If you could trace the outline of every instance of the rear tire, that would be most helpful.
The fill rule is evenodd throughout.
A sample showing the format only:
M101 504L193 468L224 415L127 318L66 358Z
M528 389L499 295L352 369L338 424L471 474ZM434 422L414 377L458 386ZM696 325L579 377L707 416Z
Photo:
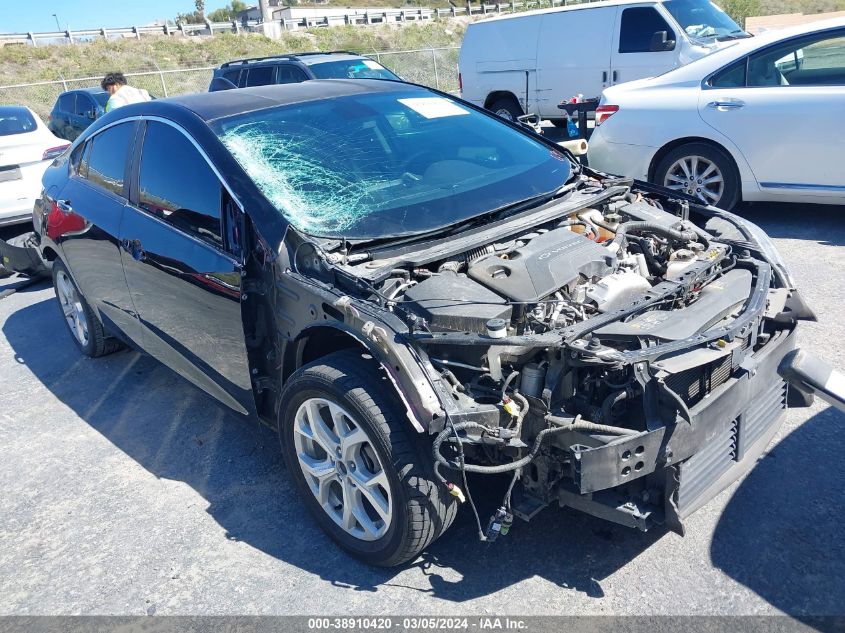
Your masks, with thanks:
M122 347L121 343L116 339L108 337L101 323L77 287L64 264L57 258L53 263L52 271L54 288L63 319L67 326L73 340L82 353L89 357L97 357L112 353Z
M491 104L488 109L498 116L512 122L516 122L518 117L523 115L524 113L518 102L512 97L500 97Z
M653 180L656 184L697 197L702 203L728 210L734 208L740 200L740 181L738 172L730 156L723 150L711 144L697 142L685 144L668 152L656 167Z
M386 375L371 359L365 359L359 351L347 350L332 354L301 368L289 379L281 395L278 422L285 463L309 511L323 530L346 551L366 563L379 566L394 566L413 559L451 525L457 510L457 502L435 481L430 440L413 431Z

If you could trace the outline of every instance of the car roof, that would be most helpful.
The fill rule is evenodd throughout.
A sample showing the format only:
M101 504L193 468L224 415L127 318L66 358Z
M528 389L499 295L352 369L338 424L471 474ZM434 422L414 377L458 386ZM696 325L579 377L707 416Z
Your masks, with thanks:
M89 87L85 88L78 88L66 91L60 94L80 93L78 92L87 93L93 95L102 94L106 94L106 91L99 87Z
M363 59L362 55L346 51L327 51L323 52L317 51L313 52L282 54L271 56L239 59L230 61L221 65L219 69L224 69L234 67L243 67L251 65L274 64L282 62L296 61L308 65L332 60Z
M163 113L162 109L170 109L174 107L188 110L207 122L247 112L253 112L285 105L370 93L404 92L410 90L429 92L425 88L411 84L396 81L373 79L327 79L287 84L262 86L202 93L196 93L125 106L119 109L121 113L136 115L154 115Z
M551 8L531 10L512 14L502 15L482 19L476 22L471 22L468 27L476 27L495 22L510 20L515 20L526 17L536 15L592 9L610 6L616 6L634 4L647 4L650 2L654 4L662 3L665 0L602 0L599 2L581 2L574 4Z

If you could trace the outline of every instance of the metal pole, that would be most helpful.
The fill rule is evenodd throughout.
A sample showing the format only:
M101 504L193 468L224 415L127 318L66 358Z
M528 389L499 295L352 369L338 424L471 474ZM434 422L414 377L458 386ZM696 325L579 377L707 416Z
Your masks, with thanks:
M439 90L440 89L439 82L438 69L437 65L436 52L434 48L431 49L434 70L435 80L435 88Z
M163 92L165 98L168 97L167 87L165 82L163 73L160 68L157 64L155 60L151 60L153 65L154 65L159 74Z

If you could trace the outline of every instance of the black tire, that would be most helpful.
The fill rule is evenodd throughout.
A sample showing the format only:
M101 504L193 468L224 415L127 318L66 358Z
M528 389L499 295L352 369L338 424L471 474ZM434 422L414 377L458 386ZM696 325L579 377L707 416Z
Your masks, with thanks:
M505 97L500 97L493 101L489 107L488 110L507 120L516 122L518 117L523 115L524 113L521 107L515 98L509 96Z
M704 200L708 204L727 210L733 209L740 202L740 181L737 169L731 157L723 150L717 146L706 143L694 142L677 147L666 154L658 164L654 171L653 183L666 187L667 175L671 167L682 159L697 156L702 157L714 164L721 172L723 179L723 188L717 200ZM692 189L692 195L696 196L696 190Z
M106 355L121 349L122 345L118 340L108 336L99 320L81 293L62 262L57 259L53 262L52 271L53 283L61 316L68 328L68 333L83 355L93 358ZM59 287L62 276L71 284L73 289L77 294L81 309L78 313L79 321L83 321L87 334L87 338L83 341L73 332L62 307L61 291Z
M289 380L281 393L278 420L282 449L286 465L308 509L319 525L332 539L353 556L369 564L383 567L398 565L415 558L421 551L448 529L456 515L458 503L435 480L429 437L418 434L413 430L388 378L374 361L353 350L346 350L329 355L301 368ZM302 404L312 398L328 400L339 405L351 414L357 427L364 431L370 444L376 453L389 483L392 500L389 526L381 537L370 541L357 538L339 525L321 506L303 474L294 439L297 412Z

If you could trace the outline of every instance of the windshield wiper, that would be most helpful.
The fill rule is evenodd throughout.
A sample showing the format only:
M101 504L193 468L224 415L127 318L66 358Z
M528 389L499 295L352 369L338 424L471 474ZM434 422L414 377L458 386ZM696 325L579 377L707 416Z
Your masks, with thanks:
M740 30L729 33L728 34L716 37L716 41L727 41L739 39L744 39L752 37L752 34L746 32L740 29Z

